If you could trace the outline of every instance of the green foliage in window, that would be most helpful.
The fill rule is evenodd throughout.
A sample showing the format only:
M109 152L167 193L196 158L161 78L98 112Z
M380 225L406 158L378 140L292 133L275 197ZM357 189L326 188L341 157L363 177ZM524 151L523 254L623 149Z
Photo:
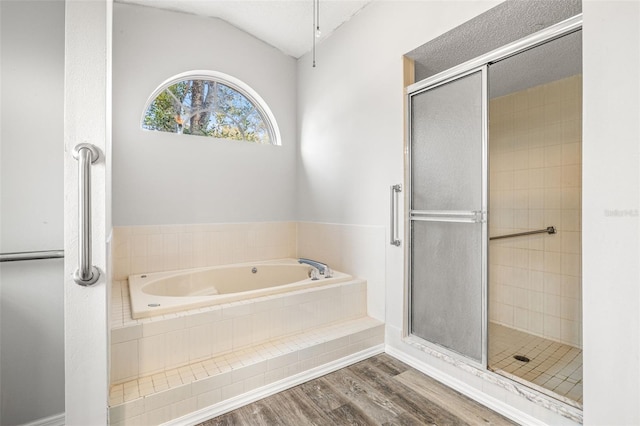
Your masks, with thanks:
M270 136L270 132L265 119L255 105L241 93L234 89L217 81L209 80L185 80L172 85L167 88L158 95L146 111L143 122L143 129L206 136L265 144L273 143Z

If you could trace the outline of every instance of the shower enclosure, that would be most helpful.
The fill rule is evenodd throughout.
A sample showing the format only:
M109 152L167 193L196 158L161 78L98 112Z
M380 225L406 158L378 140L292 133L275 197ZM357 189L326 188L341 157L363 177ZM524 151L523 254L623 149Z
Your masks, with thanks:
M579 289L580 263L580 101L581 73L580 64L581 16L577 16L407 87L408 110L406 237L408 311L405 331L407 338L477 367L490 370L574 406L581 407L582 395Z

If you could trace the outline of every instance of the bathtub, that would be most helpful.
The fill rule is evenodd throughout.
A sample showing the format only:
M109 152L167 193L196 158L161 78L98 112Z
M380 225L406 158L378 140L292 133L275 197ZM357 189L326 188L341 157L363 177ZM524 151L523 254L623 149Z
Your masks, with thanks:
M138 319L231 302L347 281L353 278L349 275L334 270L332 277L313 280L309 278L311 266L299 264L294 258L274 261L249 263L145 274L130 275L128 279L131 304L132 318Z

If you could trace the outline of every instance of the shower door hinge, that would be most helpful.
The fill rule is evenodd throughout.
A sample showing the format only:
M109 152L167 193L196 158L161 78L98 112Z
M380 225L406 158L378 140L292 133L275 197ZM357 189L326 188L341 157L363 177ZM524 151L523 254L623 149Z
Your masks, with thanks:
M487 212L485 211L474 211L474 222L477 223L486 223L487 221Z

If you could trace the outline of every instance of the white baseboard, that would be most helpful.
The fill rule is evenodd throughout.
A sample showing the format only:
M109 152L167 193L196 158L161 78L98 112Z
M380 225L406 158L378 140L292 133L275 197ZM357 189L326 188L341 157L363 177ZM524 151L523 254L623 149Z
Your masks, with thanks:
M65 426L65 412L36 420L22 425L23 426Z
M462 381L451 376L393 347L388 345L384 348L386 353L392 356L453 389L491 409L520 424L535 426L547 426L547 424L513 407L505 402L495 398L477 389L466 384Z
M340 359L281 380L211 406L191 413L163 424L163 426L192 426L264 398L322 376L353 364L384 352L384 344L375 346Z

